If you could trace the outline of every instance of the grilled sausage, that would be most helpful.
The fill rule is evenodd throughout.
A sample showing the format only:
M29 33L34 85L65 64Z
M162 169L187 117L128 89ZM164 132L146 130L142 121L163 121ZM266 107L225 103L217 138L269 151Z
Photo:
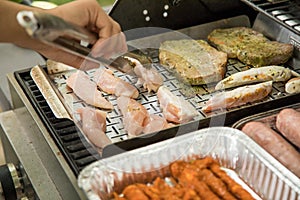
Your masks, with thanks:
M300 93L300 77L295 77L297 78L293 78L288 81L285 85L285 90L286 92L291 94Z
M288 108L281 110L277 116L276 123L276 127L287 139L298 147L300 148L300 128L299 130L300 124L300 112L299 112L292 108Z
M242 129L242 131L252 138L255 141L267 151L275 158L285 166L296 175L300 178L300 153L297 152L294 147L291 146L286 140L273 130L269 127L263 123L252 121L254 122L250 122L246 123Z

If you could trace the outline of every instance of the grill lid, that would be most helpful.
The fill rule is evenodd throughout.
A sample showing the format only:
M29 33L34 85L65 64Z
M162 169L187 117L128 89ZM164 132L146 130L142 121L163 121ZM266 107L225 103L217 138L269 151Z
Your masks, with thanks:
M177 30L197 25L241 15L247 15L250 19L253 22L257 13L251 8L239 0L228 0L224 1L216 0L162 0L158 1L148 0L117 0L109 13L110 16L120 24L122 29L125 33L127 40L130 40L140 38L159 33L146 31L137 35L131 34L126 36L126 31L143 27L159 27L173 30Z

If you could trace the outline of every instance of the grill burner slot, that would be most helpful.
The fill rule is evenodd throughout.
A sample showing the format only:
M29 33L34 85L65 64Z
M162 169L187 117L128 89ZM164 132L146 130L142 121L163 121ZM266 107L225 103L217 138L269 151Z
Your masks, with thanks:
M272 3L268 1L264 0L251 0L249 1L245 0L241 0L244 2L249 5L255 9L268 16L290 30L297 34L300 34L300 2L299 0L287 1L281 1Z

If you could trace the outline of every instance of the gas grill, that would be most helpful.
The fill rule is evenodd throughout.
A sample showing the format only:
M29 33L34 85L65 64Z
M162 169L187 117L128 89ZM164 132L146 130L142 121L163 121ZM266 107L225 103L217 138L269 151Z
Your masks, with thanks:
M75 122L71 119L58 117L45 97L40 85L32 77L32 68L8 74L8 79L11 91L14 110L1 114L2 132L7 161L17 165L21 175L25 174L35 192L30 198L35 199L46 197L49 192L42 188L39 184L43 176L53 196L64 199L84 198L76 183L76 178L81 170L89 164L97 160L157 142L209 126L229 126L243 117L299 102L300 94L288 94L284 92L284 83L274 83L272 93L264 100L236 108L205 113L200 110L212 94L211 90L205 85L196 89L201 92L195 96L189 96L172 73L159 64L158 55L158 49L160 41L181 37L187 37L195 39L205 39L208 33L216 28L242 26L248 26L262 33L273 40L293 44L295 48L294 56L284 65L300 73L299 57L300 21L300 1L286 1L272 2L263 0L243 1L237 1L201 0L197 1L191 0L167 0L156 2L141 0L133 2L132 0L118 0L109 13L121 26L124 31L130 45L139 48L154 61L153 65L164 78L164 82L176 95L185 97L201 114L192 122L180 125L155 133L129 138L122 126L122 117L117 109L109 113L106 133L114 144L106 146L100 154L87 140ZM56 94L61 97L72 96L73 101L69 104L63 104L63 107L77 108L87 106L70 91L65 89L65 81L72 71L51 74L47 72L47 66L37 66L42 70L45 77L54 89ZM144 89L140 89L140 100L150 113L161 114L156 95L147 93ZM235 59L228 60L226 76L244 70L247 66ZM137 81L135 77L115 71L115 75L133 84ZM116 98L108 94L106 97L116 106ZM32 147L36 153L31 155L33 161L29 160L31 152L24 153ZM86 72L91 78L95 71L91 70ZM26 135L20 140L21 131ZM22 195L29 195L24 188ZM14 137L17 132L20 137ZM24 126L17 127L16 123ZM35 171L34 167L40 168Z

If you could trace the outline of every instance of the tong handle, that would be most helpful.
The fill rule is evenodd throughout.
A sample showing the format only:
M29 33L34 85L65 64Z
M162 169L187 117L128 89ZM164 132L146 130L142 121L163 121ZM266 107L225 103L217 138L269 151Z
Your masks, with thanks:
M28 11L20 11L17 15L17 19L19 23L26 31L32 38L35 38L47 44L63 50L81 57L85 59L93 61L100 64L105 64L115 68L120 71L126 73L132 70L132 66L129 65L128 61L121 57L112 60L101 57L94 58L90 55L91 50L90 46L94 44L97 41L98 37L94 34L83 28L74 24L68 22L56 16L50 14L38 12Z
M17 19L20 25L24 27L28 34L33 37L41 40L45 40L49 42L53 41L59 37L67 37L84 42L89 44L93 44L97 41L98 37L94 34L84 28L66 21L61 18L47 13L30 11L20 11L17 15Z
M17 15L17 19L19 23L26 31L32 38L35 38L47 44L63 50L81 57L85 59L104 64L111 66L120 71L125 73L129 73L132 71L133 67L129 61L122 56L120 56L112 60L101 57L96 58L91 56L91 46L97 41L98 37L94 34L84 28L66 21L56 16L49 14L40 12L26 11L20 11ZM125 55L138 59L142 64L151 63L151 59L145 59L145 56L137 54L131 53L127 53Z

